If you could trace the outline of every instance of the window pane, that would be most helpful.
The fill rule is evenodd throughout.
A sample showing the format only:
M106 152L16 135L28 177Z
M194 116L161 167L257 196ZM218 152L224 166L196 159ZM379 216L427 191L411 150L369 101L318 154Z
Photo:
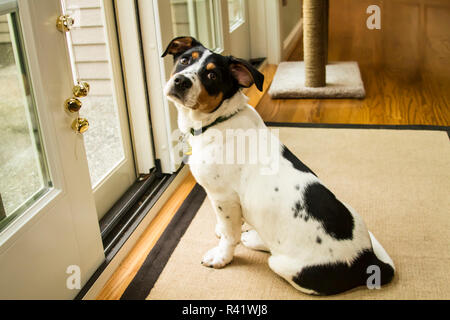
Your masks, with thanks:
M245 5L244 0L228 0L229 23L230 31L230 32L237 28L238 27L243 23L245 22Z
M220 31L220 4L218 0L171 0L171 9L174 35L175 37L180 36L190 36L194 37L202 43L206 47L215 50L220 50L223 48L223 44Z
M103 0L62 0L68 14L75 19L75 23L68 35L75 81L87 81L90 85L90 92L88 96L81 99L83 105L79 115L89 120L90 126L89 130L84 134L84 138L91 178L92 186L98 185L125 157L121 133L118 108L114 88L115 84L113 74L106 26L104 15Z
M12 13L5 15L0 15L0 123L2 123L2 133L0 137L0 230L31 206L35 201L47 191L50 185L42 148L33 96L22 49L21 37L16 14Z

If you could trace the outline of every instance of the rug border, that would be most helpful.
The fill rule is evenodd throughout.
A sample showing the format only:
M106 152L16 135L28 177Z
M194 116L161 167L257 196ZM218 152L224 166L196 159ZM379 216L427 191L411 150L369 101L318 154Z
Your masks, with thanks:
M144 262L133 279L128 286L119 300L145 300L148 296L153 287L166 265L170 257L195 216L206 198L206 191L198 184L196 184L184 201L155 245L147 256Z
M309 123L287 122L277 122L269 121L264 123L270 127L287 127L310 128L319 128L342 129L374 129L397 130L412 130L435 131L446 131L448 134L450 131L450 126L427 125L417 124L413 125L393 124L352 124L330 123Z
M148 255L137 273L120 298L122 300L145 300L150 293L173 252L206 198L206 191L197 183L180 207L164 232ZM416 125L391 125L345 124L309 123L274 122L264 122L268 127L315 128L346 129L379 129L402 130L444 131L447 132L450 140L450 126Z

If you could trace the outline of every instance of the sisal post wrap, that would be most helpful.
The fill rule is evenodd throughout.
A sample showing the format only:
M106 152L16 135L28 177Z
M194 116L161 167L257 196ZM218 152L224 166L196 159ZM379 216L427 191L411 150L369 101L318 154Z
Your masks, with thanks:
M327 45L325 44L327 36L328 22L327 23L328 9L327 0L303 0L304 42L305 79L305 87L322 87L326 86L326 77Z

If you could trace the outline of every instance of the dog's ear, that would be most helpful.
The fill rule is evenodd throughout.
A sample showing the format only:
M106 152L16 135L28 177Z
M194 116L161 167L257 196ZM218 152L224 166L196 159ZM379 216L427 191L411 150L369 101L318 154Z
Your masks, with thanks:
M248 62L246 60L240 59L233 57L229 57L231 58L230 65L230 70L234 78L236 79L240 86L247 88L255 84L259 91L263 91L264 75L260 72Z
M173 55L175 60L179 55L196 46L202 46L200 42L198 42L195 38L188 36L181 36L183 37L178 37L173 39L168 46L165 51L162 55L162 57L164 57L168 54L169 54Z

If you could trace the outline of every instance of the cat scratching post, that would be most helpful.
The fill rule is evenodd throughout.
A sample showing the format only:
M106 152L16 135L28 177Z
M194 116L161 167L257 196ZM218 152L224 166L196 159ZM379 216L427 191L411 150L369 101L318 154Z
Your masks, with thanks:
M272 98L365 98L365 92L358 65L356 62L334 62L328 63L328 36L329 14L329 0L303 0L303 35L304 61L296 62L284 62L280 63L269 92Z
M305 85L308 87L322 87L326 85L326 58L327 54L326 47L327 39L326 24L326 4L329 0L304 0L303 15L303 21L304 35L303 39L305 68Z

